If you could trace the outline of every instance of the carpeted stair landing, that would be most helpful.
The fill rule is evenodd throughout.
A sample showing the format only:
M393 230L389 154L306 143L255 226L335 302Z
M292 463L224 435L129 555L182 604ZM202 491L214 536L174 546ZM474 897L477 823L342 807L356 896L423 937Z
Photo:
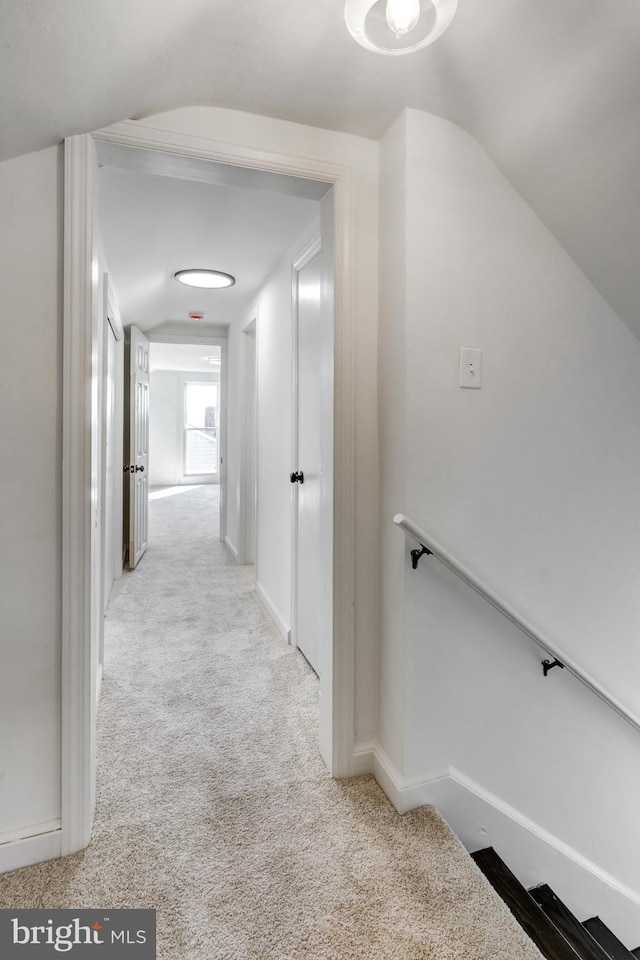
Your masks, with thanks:
M99 715L98 803L93 841L84 853L0 876L0 907L151 907L157 910L159 960L535 960L540 957L440 817L429 807L399 817L371 777L342 781L331 780L317 752L317 680L305 661L280 638L254 593L251 568L239 568L217 539L212 509L217 488L197 487L151 501L151 544L137 571L124 576L112 598L106 622L106 669Z

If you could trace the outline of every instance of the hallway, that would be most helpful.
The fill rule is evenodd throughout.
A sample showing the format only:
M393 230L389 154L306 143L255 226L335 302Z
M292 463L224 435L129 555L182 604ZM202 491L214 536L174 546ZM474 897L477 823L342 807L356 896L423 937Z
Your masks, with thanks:
M97 813L92 844L84 853L0 876L0 907L150 907L158 909L158 958L165 960L449 960L474 956L474 960L531 960L539 956L505 912L440 818L429 807L398 817L371 777L335 782L328 775L316 748L317 681L308 664L281 639L253 592L253 568L238 567L218 539L213 517L217 486L172 489L150 503L150 546L137 571L124 575L112 597L105 626L106 665L99 714L99 757Z

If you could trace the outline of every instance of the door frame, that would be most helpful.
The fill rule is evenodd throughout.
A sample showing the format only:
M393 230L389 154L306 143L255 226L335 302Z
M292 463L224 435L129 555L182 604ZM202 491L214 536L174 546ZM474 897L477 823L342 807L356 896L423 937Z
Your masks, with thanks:
M227 546L235 556L236 561L241 565L245 565L249 562L248 538L250 505L252 506L253 516L254 541L253 545L254 561L257 568L257 520L258 432L258 310L254 308L242 325L240 336L240 381L238 393L241 399L242 407L240 414L241 435L239 505L238 516L238 541L236 551L227 539ZM253 355L254 363L251 379L249 377L249 352L248 341L251 336L254 341ZM247 385L252 382L252 397L247 396ZM253 468L250 474L247 468L252 461Z
M93 540L91 505L92 475L91 447L97 427L92 421L92 355L95 334L92 328L92 272L95 261L94 224L94 174L96 163L96 141L153 151L175 162L176 157L195 158L318 181L334 187L335 260L334 341L334 400L333 629L325 676L321 680L319 748L330 773L336 778L355 774L355 629L353 612L355 597L355 378L354 374L355 296L350 247L355 231L355 175L350 164L251 147L241 143L160 130L136 121L125 121L104 130L65 139L63 389L62 720L62 855L83 849L90 841L95 803L96 736L96 672L91 643L91 548Z
M226 469L227 447L227 417L228 383L227 369L228 341L226 328L218 328L218 336L209 335L205 336L158 333L148 332L147 337L150 343L187 344L196 344L205 349L219 346L221 353L219 390L220 412L219 437L220 448L219 453L219 476L218 480L220 501L219 506L219 539L224 542L226 536L227 516L227 474Z
M113 336L115 343L121 343L124 339L124 331L114 290L109 274L105 272L103 276L103 323L102 370L103 382L106 386L111 375L118 372L110 369L108 360L109 352L109 337ZM107 485L108 465L106 456L102 457L101 479L103 495L101 499L101 522L102 588L100 608L101 614L99 645L99 669L98 696L104 663L104 626L103 619L109 598L104 584L106 568L108 538L114 534L116 528L114 523L110 532L107 527ZM115 570L118 565L121 574L123 561L122 538L122 493L118 492L115 499L115 508L116 518L120 517L118 528L119 535L113 545L117 559L112 565L110 576L115 581ZM117 460L121 465L122 454L123 396L116 395L114 399L115 445L119 452ZM103 389L101 403L103 430L107 428L107 390ZM123 394L124 386L120 379L114 376L114 389L121 385ZM116 483L121 491L121 476L119 472ZM102 442L103 452L106 453L106 442Z

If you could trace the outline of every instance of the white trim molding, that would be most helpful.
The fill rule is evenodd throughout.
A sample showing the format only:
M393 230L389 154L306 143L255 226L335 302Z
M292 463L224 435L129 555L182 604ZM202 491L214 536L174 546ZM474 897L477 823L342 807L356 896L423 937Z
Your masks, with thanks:
M247 565L247 539L249 504L252 500L254 532L254 564L257 560L257 536L258 532L257 511L258 443L257 444L259 415L258 392L259 324L259 311L255 305L241 325L239 347L241 355L239 367L239 381L236 395L239 399L240 451L240 473L238 515L238 547L235 554L236 561L241 565ZM249 336L254 337L253 366L251 379L248 375ZM249 448L250 443L252 447L253 470L249 476L248 465L250 461ZM252 409L250 415L248 387L252 383ZM249 436L249 420L253 418L252 437Z
M227 334L228 327L216 326L210 327L201 336L184 334L168 333L164 333L160 330L150 331L145 334L150 342L162 343L191 344L206 346L222 346L226 344L228 339Z
M154 151L175 157L199 159L233 165L256 170L277 173L319 181L330 185L349 175L350 171L348 164L249 146L238 142L194 135L153 126L153 117L141 121L125 120L92 133L93 139L101 143ZM122 166L122 153L116 165ZM174 163L171 175L177 175Z
M309 241L294 259L292 263L293 271L299 273L312 261L314 257L322 251L322 236L319 234Z
M57 820L49 823L32 825L14 833L0 835L0 874L44 861L61 857L63 853L63 835L61 827L61 821Z
M235 562L238 563L238 551L229 538L228 535L226 535L223 542L229 551Z
M92 138L84 135L65 139L63 389L62 566L62 766L61 789L62 832L61 851L63 855L83 849L90 840L95 802L95 740L96 666L91 634L92 580L91 574L93 515L92 490L92 375L93 336L92 315L94 239L93 230L93 177L96 161Z
M374 775L374 770L375 758L377 746L374 740L358 744L354 747L354 754L352 766L353 776L359 776Z
M113 285L109 274L105 272L103 289L104 295L104 314L111 328L116 341L120 341L124 339L124 331L117 299Z
M547 882L579 919L598 914L626 944L640 943L640 894L524 814L452 766L414 778L404 778L379 744L366 744L357 751L358 765L362 772L371 772L399 814L426 805L433 805L449 825L469 852L492 845L526 888Z
M279 632L288 643L291 639L291 629L276 606L271 599L269 595L260 582L256 581L255 587L257 596L263 606L273 621Z

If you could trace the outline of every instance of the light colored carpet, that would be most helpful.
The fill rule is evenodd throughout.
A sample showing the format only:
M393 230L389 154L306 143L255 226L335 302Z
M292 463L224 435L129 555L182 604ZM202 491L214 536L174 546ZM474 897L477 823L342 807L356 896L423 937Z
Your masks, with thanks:
M540 956L487 885L443 820L429 807L399 817L371 777L335 782L328 775L316 749L317 682L306 662L282 641L254 594L251 568L238 568L215 536L212 505L217 489L202 487L151 501L151 544L137 571L124 576L110 603L106 624L106 671L100 708L98 803L93 842L84 853L0 876L0 907L156 907L160 960L446 960L535 960Z

